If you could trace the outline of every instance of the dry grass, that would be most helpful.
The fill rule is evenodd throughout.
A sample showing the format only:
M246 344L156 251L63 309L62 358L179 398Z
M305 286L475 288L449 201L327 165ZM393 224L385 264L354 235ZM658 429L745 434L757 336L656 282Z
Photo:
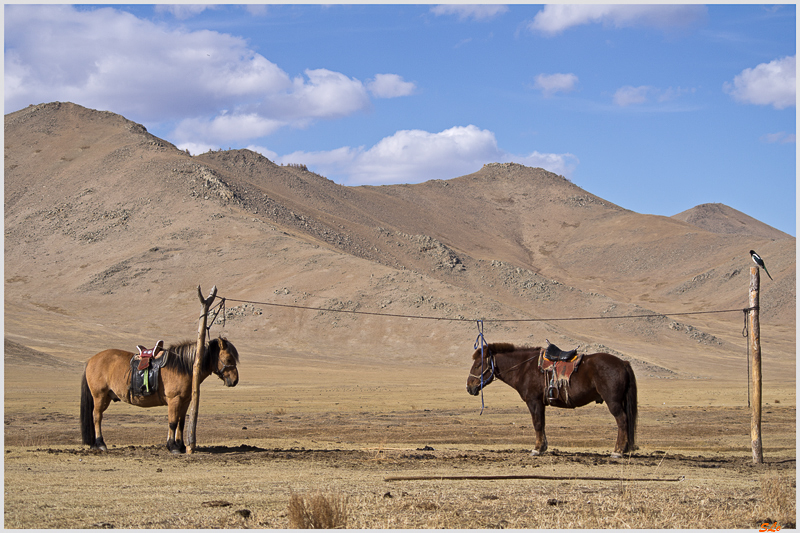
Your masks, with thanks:
M347 381L348 372L319 365L319 386L309 386L307 368L281 373L283 366L269 360L248 362L246 380L233 391L218 384L204 384L198 435L199 452L177 457L165 450L166 408L146 410L119 403L111 407L104 423L109 452L101 455L81 446L77 426L79 369L71 373L60 368L5 366L4 525L12 529L80 528L155 529L346 527L356 529L488 529L733 528L754 530L769 520L785 529L795 521L796 409L793 395L765 411L766 464L754 467L749 449L749 411L744 407L686 407L671 405L691 384L641 380L640 451L619 461L609 458L616 430L605 405L547 412L550 453L537 458L528 455L533 435L528 415L510 387L492 389L488 411L479 416L475 399L463 393L462 371L454 385L446 381L451 369L426 368L428 382L418 388L405 385L418 377L418 368L382 364L378 371L362 364L357 380ZM393 476L449 476L531 474L565 477L564 481L529 480L468 481L384 481ZM736 398L741 389L725 389L717 382L714 389L692 389L693 398L713 390L728 398ZM148 494L148 513L130 505L130 494ZM621 482L625 478L680 478L681 482ZM426 398L425 408L410 408L408 398ZM316 491L327 496L328 509L312 501ZM298 518L291 518L290 500L295 493ZM616 481L584 481L582 476L610 477ZM336 515L338 500L342 526L324 518ZM380 395L363 384L381 383Z
M291 494L288 508L289 528L294 529L341 529L347 527L347 497L339 495L327 495L317 492L310 495L303 496L296 493Z
M762 476L760 481L759 514L764 523L778 523L783 528L796 525L796 478L788 474L770 471Z
M792 460L756 467L748 464L748 457L734 462L728 455L706 459L667 456L659 467L663 454L639 455L623 463L610 460L604 455L562 454L531 459L523 450L443 449L427 452L387 450L379 461L371 460L373 451L333 449L304 440L290 447L272 441L247 450L232 446L176 458L161 447L113 447L104 455L73 446L38 449L5 446L5 527L26 529L108 527L121 528L222 528L485 529L493 528L528 529L593 529L756 528L765 523L778 523L783 530L796 522L794 468ZM655 473L656 469L665 476L686 475L681 482L563 481L506 480L500 481L383 481L388 474L405 473L501 472L594 473L609 477ZM153 500L146 515L131 507L129 495L148 492ZM122 490L108 491L109 478L125 480Z
M781 481L773 488L781 492L781 497L753 492L683 484L670 487L635 484L627 486L560 486L526 491L506 486L472 486L473 490L459 493L442 486L438 490L418 491L414 494L391 491L391 496L358 498L351 502L351 528L402 528L451 529L474 528L535 529L539 528L578 529L667 529L756 528L765 522L778 523L782 529L794 526L796 517L793 504L794 490ZM773 514L764 518L761 510L782 500L787 503L782 515Z

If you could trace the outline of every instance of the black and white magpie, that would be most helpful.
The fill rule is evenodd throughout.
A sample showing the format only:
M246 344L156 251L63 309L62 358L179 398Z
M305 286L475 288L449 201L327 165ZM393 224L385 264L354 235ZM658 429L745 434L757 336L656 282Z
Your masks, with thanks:
M763 260L755 251L751 250L750 249L750 254L753 260L759 267L762 267L772 281L772 278L767 269Z

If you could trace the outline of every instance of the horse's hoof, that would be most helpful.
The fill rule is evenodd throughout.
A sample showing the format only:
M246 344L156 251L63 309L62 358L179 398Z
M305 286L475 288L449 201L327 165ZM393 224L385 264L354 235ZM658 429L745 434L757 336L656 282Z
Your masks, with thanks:
M530 454L532 456L539 456L540 454L541 453L537 450L532 450Z
M182 453L179 449L175 448L170 450L173 455L181 455Z
M616 459L620 459L623 457L621 453L615 452L614 451L611 455L611 458Z

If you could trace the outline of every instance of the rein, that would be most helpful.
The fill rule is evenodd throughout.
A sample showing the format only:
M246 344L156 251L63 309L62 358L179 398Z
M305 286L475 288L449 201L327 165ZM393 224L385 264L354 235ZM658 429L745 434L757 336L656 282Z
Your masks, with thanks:
M499 369L497 366L495 359L495 355L490 352L487 357L487 361L490 367L483 371L483 363L482 366L482 373L480 376L472 374L469 374L470 377L481 378L482 380L482 387L486 384L490 381L488 379L484 385L483 379L483 375L488 371L492 372L490 377L494 378L495 377L500 378L499 373ZM505 370L507 371L512 370L528 362L538 358L538 355L527 359L513 366ZM477 343L474 349L477 349Z
M484 379L485 371L483 366L484 364L484 348L488 349L488 345L484 338L483 329L483 319L476 320L479 333L474 344L474 349L478 349L480 346L481 354L481 373L480 377L481 407L480 415L482 415L485 407L484 402L483 391L485 384ZM495 369L494 359L490 354L491 360L490 360L492 375L492 379L494 379ZM486 384L490 381L489 379Z
M538 358L541 354L541 351L540 354L527 359L507 369L507 371L513 370L514 369L530 361Z

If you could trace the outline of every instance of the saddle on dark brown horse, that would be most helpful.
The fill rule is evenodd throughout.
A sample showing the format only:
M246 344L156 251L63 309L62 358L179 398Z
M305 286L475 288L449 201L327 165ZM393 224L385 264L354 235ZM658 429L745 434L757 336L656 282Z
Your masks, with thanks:
M548 341L548 347L540 354L539 369L545 374L547 383L545 390L545 399L547 404L560 398L566 403L569 404L569 392L568 388L571 375L577 368L584 356L577 353L577 349L566 351L559 348ZM559 397L563 391L563 398Z
M545 352L545 358L550 361L569 361L573 359L577 354L577 348L569 351L562 350L555 345L550 343L547 339L548 345Z

